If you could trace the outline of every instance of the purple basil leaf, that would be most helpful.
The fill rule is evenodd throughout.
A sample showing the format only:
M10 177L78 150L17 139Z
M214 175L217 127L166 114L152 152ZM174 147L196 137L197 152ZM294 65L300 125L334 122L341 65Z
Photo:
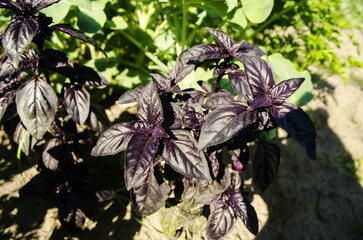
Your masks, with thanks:
M229 55L227 51L219 46L214 44L199 44L201 45L196 45L188 49L185 56L185 60L187 60L187 63L191 63L195 64L200 63L206 60L211 59L218 59L227 58Z
M247 54L253 55L259 57L260 57L266 54L265 52L264 52L259 48L253 44L245 41L241 41L241 42L234 44L231 54L232 55L240 61L243 61L243 56Z
M229 73L228 74L229 81L230 81L233 88L239 96L245 96L249 97L252 96L252 92L251 87L247 81L245 74L243 71L233 71Z
M279 104L277 103L281 103L284 101L290 96L300 87L304 80L304 78L293 78L291 79L290 79L282 81L273 88L271 92L272 96L276 99L274 99L274 103Z
M155 86L158 92L159 91L167 91L170 86L171 81L163 76L159 74L155 73L153 73L152 75L151 73L152 81L153 81Z
M181 130L171 130L172 135L171 139L164 139L164 146L162 154L162 158L165 159L166 163L170 166L176 171L186 176L210 181L211 179L208 163L202 151L198 151L198 144L197 142L189 131L179 129Z
M178 57L174 66L170 72L168 78L176 83L177 83L184 79L184 77L194 70L195 66L194 64L189 63L189 55L188 50L183 51Z
M143 90L144 90L145 86L139 86L134 89L130 90L129 90L120 96L119 101L118 99L118 104L126 104L135 102L139 102L140 97Z
M17 3L10 0L0 0L0 8L5 8L10 9L15 11L19 11L20 10L21 12L21 9L19 5Z
M164 118L163 117L163 111L161 103L161 101L153 83L154 82L150 82L143 90L140 97L139 104L137 111L137 115L140 120L146 123L150 126L154 127L157 125L161 125L162 122Z
M309 157L314 160L316 157L316 138L317 136L314 125L310 118L302 109L286 103L279 106L274 106L271 110L270 108L270 113L279 125L281 127L302 146Z
M204 104L205 108L212 110L222 106L224 106L228 104L235 99L233 97L229 92L220 91L220 92L213 93L209 95Z
M33 8L37 11L38 11L51 5L60 1L61 0L33 0L32 3Z
M36 140L29 134L24 126L20 123L19 123L16 128L13 137L14 141L19 145L19 147L23 153L27 156L28 156L30 152L33 148L36 142Z
M250 85L254 96L263 96L267 97L270 93L272 89L275 85L274 79L272 71L268 65L266 61L258 57L251 55L244 55L243 60L244 69L246 76L247 80Z
M86 222L86 217L84 213L78 208L74 207L75 208L68 211L62 211L63 207L60 207L64 205L60 205L59 207L58 205L58 211L59 219L62 225L62 227L66 228L69 232L74 233L79 233L84 228L85 220ZM69 195L71 194L67 194L67 196Z
M239 174L234 172L231 176L231 184L225 192L221 198L226 205L233 210L235 216L241 218L246 227L252 234L256 235L258 231L258 222L257 215L254 209L250 203L245 199L243 197L240 191L241 191L242 182Z
M254 156L253 165L253 181L256 187L262 192L270 185L274 178L277 174L280 162L280 150L278 146L261 140L257 144L257 148Z
M56 94L51 86L39 77L34 77L26 82L19 88L15 99L19 116L21 120L29 132L35 139L40 140L43 136L51 124L54 119L57 109L57 103L58 99Z
M10 23L6 29L2 39L2 45L13 66L17 68L19 63L20 56L32 41L37 32L38 28L38 23L35 18L30 17L30 18L21 19L21 18L15 20Z
M138 184L142 178L145 173L151 169L149 168L153 167L153 160L159 145L159 140L149 136L145 133L135 133L132 137L129 143L126 151L125 168L125 174L124 172L126 188L129 190Z
M44 166L48 169L52 171L56 171L58 168L59 162L62 158L65 152L64 143L65 142L61 139L57 138L51 138L44 146L44 147L42 155L42 159Z
M58 179L57 174L56 176L53 172L47 171L43 171L38 174L31 179L28 183L19 190L19 194L21 198L35 198L44 197L49 195L52 194L55 186L55 184Z
M165 112L165 118L162 124L162 126L166 129L174 129L181 128L183 124L182 123L183 116L185 115L185 111L180 105L180 104L173 102L168 102L170 103L165 103L163 106L163 108Z
M256 113L252 111L247 110L247 106L237 103L231 103L225 107L221 107L214 110L206 116L204 125L201 130L199 141L199 148L200 150L207 147L220 144L229 140L244 128L255 121L256 117Z
M234 212L232 208L227 205L221 200L217 200L215 204L214 202L210 207L211 208L211 212L208 218L207 231L207 235L210 239L214 240L218 240L220 239L228 233L233 227L237 219Z
M41 54L39 61L39 67L51 70L56 70L60 68L73 68L73 64L68 58L66 54L60 51L53 49L45 49Z
M154 174L154 169L152 166L149 171L144 176L140 183L136 186L134 188L132 192L133 194L133 205L135 212L139 215L143 217L157 212L160 208L164 206L167 199L169 195L170 190L169 185L163 182L160 186Z
M86 174L81 177L77 183L77 187L78 193L81 197L95 201L100 202L107 201L113 198L114 197L114 193L112 191L108 190L100 190L99 188L94 182L90 175Z
M87 86L96 86L94 87L109 85L109 81L103 76L93 69L89 67L85 66L82 66L75 64L74 72L76 77L75 76L75 81L81 84L85 84Z
M107 57L107 55L98 45L95 40L87 36L87 35L80 31L72 28L70 25L64 24L55 24L57 25L53 25L52 28L63 32L77 38L94 46L96 49L97 50L101 52Z
M88 120L88 124L90 128L94 131L99 133L103 133L110 125L110 122L105 112L105 109L101 106L99 106L92 104L90 106L90 112Z
M7 108L13 101L15 97L16 93L16 88L15 90L11 90L7 92L1 96L0 97L0 119L2 118Z
M65 84L63 87L63 93L64 91L63 100L63 104L65 107L67 111L71 116L74 121L81 125L84 124L88 117L90 108L90 95L86 89L82 86L77 84L74 85L70 84Z
M231 37L227 34L223 32L222 31L217 29L207 28L207 29L214 37L219 45L220 46L227 50L229 52L231 52L232 48L234 44L234 42Z
M136 132L133 127L134 123L132 122L128 122L126 123L122 123L116 124L112 126L108 129L102 133L97 142L96 145L92 150L91 155L94 156L100 156L113 155L125 150L126 150L129 142L132 137Z
M212 87L209 83L205 81L200 80L196 82L198 83L198 85L208 94L210 94L214 92Z
M14 67L11 62L10 57L9 59L6 55L2 60L0 64L0 77L8 77L12 75L12 74L16 72L17 68Z

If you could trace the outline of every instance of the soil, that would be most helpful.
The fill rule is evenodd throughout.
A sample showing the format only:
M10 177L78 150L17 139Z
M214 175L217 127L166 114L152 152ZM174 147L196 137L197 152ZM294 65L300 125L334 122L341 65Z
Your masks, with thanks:
M319 80L314 91L314 99L303 108L311 117L317 129L317 160L310 161L298 144L281 131L276 142L281 147L282 156L278 175L268 189L260 195L254 195L252 203L258 214L260 229L256 237L250 234L239 219L233 231L224 239L300 239L344 240L363 239L363 91L361 87L363 82L363 69L354 68L350 74L354 79L345 84L339 76L330 76L319 70L315 78ZM95 206L86 202L85 212L88 217L84 231L76 235L72 235L62 228L57 218L57 210L51 201L41 199L29 200L19 199L18 190L38 172L32 160L18 162L15 151L5 133L0 133L0 239L120 239L124 240L165 239L160 224L160 213L141 219L135 216L126 201L115 201ZM344 49L337 50L342 57L359 54L363 49L358 49L346 38L343 44ZM204 231L196 231L191 239L205 239ZM359 41L363 42L363 34L358 34ZM121 112L115 106L110 112ZM117 182L118 176L113 174L112 179ZM104 161L114 161L114 159L104 159ZM106 176L108 169L103 169ZM180 239L187 237L182 234Z

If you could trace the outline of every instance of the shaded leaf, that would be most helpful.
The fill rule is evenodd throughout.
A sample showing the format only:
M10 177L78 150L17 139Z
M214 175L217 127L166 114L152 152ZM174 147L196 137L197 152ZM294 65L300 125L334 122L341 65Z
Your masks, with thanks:
M63 32L77 38L90 44L96 48L96 50L101 51L107 58L107 55L98 45L95 40L87 36L87 35L80 31L72 28L70 25L64 24L55 24L57 25L53 25L52 28Z
M53 49L45 49L41 54L39 61L39 67L55 71L60 68L67 68L65 67L73 68L73 63L69 60L67 55L64 53L60 51ZM68 76L71 74L66 74L64 75ZM72 70L67 70L70 71Z
M28 133L26 129L22 124L23 123L19 123L16 128L14 132L13 138L15 142L19 145L19 147L23 153L27 156L28 156L30 152L33 148L36 142L36 140Z
M59 161L61 161L65 153L65 150L63 146L64 142L62 139L56 138L51 138L44 146L44 147L42 155L42 159L44 166L48 169L52 171L56 171L58 169Z
M257 148L254 156L253 165L253 181L256 187L262 192L270 185L274 178L277 174L280 162L280 150L278 146L261 140L257 144Z
M96 86L94 87L109 85L109 81L102 75L90 67L78 65L76 63L74 71L75 77L75 81L81 84L84 84L88 86Z
M31 42L36 34L38 27L38 23L35 18L31 18L23 19L20 18L10 23L6 29L2 39L2 45L13 66L18 68L19 60L21 55Z
M81 125L85 122L88 117L90 108L90 95L86 89L82 86L78 85L67 84L63 86L63 93L64 91L63 100L63 104L65 107L67 111L71 116L74 121Z
M8 77L12 75L12 74L16 72L17 68L12 65L11 60L11 59L6 56L2 59L2 60L0 64L0 77Z
M4 95L0 96L0 119L2 118L8 106L12 103L14 98L16 94L16 90L13 90L6 92Z
M234 45L230 55L232 55L240 61L242 62L243 60L243 56L247 54L252 55L259 57L260 57L266 54L266 53L261 50L260 48L253 44L245 41L244 40L240 42L235 44Z
M38 77L36 77L29 80L22 85L19 89L16 95L16 100L17 110L21 120L29 132L35 139L40 140L43 136L54 119L57 109L57 96L51 86L44 81Z
M163 207L168 197L170 190L169 186L164 181L160 186L154 174L154 169L155 168L151 167L139 185L135 186L132 192L134 196L133 197L133 206L136 213L141 216L145 216L150 215L158 211L162 207Z
M48 196L52 194L55 187L55 184L58 179L57 175L56 175L52 172L48 171L45 171L41 172L35 176L25 185L19 190L19 194L21 198L35 198L44 197Z
M103 107L94 105L95 104L91 104L90 107L90 112L88 120L88 124L91 129L96 132L101 133L102 133L109 127L110 123L110 122L105 112L105 110Z
M125 150L126 150L129 142L132 137L136 132L133 127L134 123L129 122L127 123L122 123L116 124L112 126L102 133L97 142L95 147L92 150L91 155L96 156L100 156L113 155Z
M314 125L310 118L302 109L286 103L279 106L274 106L270 111L270 113L280 126L292 137L301 145L309 157L314 160L316 157L316 138L317 136Z
M163 139L164 146L162 154L162 158L176 171L186 176L206 180L211 180L208 163L205 157L203 152L198 151L198 143L194 138L189 131L183 130L172 130L171 132L172 136L171 139Z
M209 95L205 102L204 107L211 110L224 106L228 104L235 99L233 97L229 92L220 91L222 92L219 92L213 93Z
M129 190L137 185L141 180L144 174L149 171L153 164L152 163L157 150L159 144L159 140L149 136L144 133L135 133L132 137L129 143L126 151L125 168L125 174L124 172L125 180L125 184L127 189Z
M234 136L244 128L255 121L256 117L256 113L252 111L247 111L247 106L237 103L230 103L230 105L223 107L218 108L214 110L206 116L204 125L202 127L199 140L199 149L219 144L227 141Z
M248 82L247 81L245 74L243 71L234 71L229 73L228 74L228 78L233 88L239 96L244 96L242 95L250 96L252 95L252 91L250 86Z

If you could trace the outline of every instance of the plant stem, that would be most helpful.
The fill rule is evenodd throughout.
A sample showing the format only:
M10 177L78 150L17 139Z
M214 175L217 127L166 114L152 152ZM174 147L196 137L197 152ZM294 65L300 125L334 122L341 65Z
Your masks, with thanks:
M167 65L166 65L150 52L145 49L139 42L130 35L124 31L121 31L121 34L125 37L144 53L145 55L146 56L159 67L161 71L163 71L166 75L169 71L169 69Z
M182 28L181 43L182 51L185 50L186 46L186 35L188 24L188 10L185 1L183 0L182 3Z

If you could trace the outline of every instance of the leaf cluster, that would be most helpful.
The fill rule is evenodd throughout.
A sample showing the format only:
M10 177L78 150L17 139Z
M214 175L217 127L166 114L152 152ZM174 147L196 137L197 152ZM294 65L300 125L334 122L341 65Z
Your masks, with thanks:
M155 212L164 206L172 190L171 184L181 178L184 186L183 201L195 201L209 206L210 210L207 227L207 235L212 239L220 239L231 230L237 218L241 218L249 230L255 235L258 231L258 223L256 214L253 208L244 197L242 181L238 173L246 169L249 157L249 144L256 141L258 145L253 161L254 184L262 191L270 184L277 172L280 156L280 149L275 145L263 140L263 133L281 127L300 144L310 158L315 160L315 144L316 134L314 126L307 114L300 108L284 101L297 90L305 79L294 78L275 83L274 75L269 65L261 58L265 53L256 46L245 41L236 42L227 34L219 30L208 28L218 44L202 44L196 45L182 52L168 75L151 74L151 83L123 93L119 100L119 104L138 102L137 120L114 125L102 133L91 153L95 156L111 155L125 151L125 159L124 176L126 188L132 191L132 197L134 208L139 215L144 216ZM213 71L211 84L203 81L198 82L202 90L191 88L182 90L178 84L197 67L206 67ZM226 76L235 93L235 96L221 87L221 79ZM227 149L228 155L222 154ZM234 170L229 170L229 164Z

